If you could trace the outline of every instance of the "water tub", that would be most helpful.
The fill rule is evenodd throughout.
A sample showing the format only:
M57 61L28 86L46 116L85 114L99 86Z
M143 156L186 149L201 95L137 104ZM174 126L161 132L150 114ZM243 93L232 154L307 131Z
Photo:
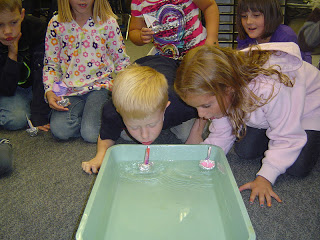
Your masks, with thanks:
M154 164L148 172L141 172L138 165L143 162L147 146L134 144L120 144L112 147L108 150L94 185L80 223L76 235L76 240L97 240L101 239L112 240L206 240L216 239L221 240L228 239L232 240L255 239L255 233L227 160L221 148L212 145L210 159L215 161L215 167L211 170L204 170L199 167L199 160L206 158L209 145L150 145L150 161Z

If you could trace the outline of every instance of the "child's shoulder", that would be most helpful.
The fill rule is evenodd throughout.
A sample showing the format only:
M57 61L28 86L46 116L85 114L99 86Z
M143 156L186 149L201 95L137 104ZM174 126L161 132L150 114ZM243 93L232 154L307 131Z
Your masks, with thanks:
M46 22L41 19L33 16L27 15L26 15L23 21L21 26L22 30L28 30L30 34L31 33L35 30L38 29L45 29L46 27Z
M296 36L296 34L293 29L289 26L288 25L280 24L276 31L277 32L283 34L289 35L292 36Z
M45 37L46 29L47 26L45 22L39 18L32 16L26 15L21 25L21 27L22 37L28 40L28 42L32 45L43 42Z
M289 26L282 24L280 24L278 28L276 30L272 35L270 42L293 42L297 43L297 36L293 29Z

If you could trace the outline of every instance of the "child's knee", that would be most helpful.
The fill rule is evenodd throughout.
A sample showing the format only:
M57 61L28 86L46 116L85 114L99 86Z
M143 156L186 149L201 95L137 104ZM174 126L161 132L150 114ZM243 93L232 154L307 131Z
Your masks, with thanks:
M286 174L287 173L290 175L298 177L306 177L311 172L313 168L316 163L316 161L311 161L305 162L299 161L299 158L293 165L286 170Z
M89 126L82 126L81 129L81 136L84 140L85 141L91 143L97 143L98 138L99 134L99 129L95 128L97 127Z
M292 166L291 167L287 169L286 173L288 173L290 175L298 177L306 177L311 172L312 168L302 168L294 165Z
M237 154L239 158L243 159L247 159L249 160L259 158L263 158L265 149L264 151L264 149L261 150L261 149L256 150L254 146L246 146L237 142L234 146L234 150L236 154Z
M8 139L0 139L0 175L9 173L12 171L13 167L13 154L12 147Z
M25 128L27 124L27 119L26 117L28 113L23 109L17 109L14 111L4 111L6 112L1 114L0 125L7 130L17 130Z
M79 137L80 135L80 130L79 132L80 126L77 128L68 126L68 125L55 122L50 122L50 128L52 135L56 138L60 140L68 140L71 138Z

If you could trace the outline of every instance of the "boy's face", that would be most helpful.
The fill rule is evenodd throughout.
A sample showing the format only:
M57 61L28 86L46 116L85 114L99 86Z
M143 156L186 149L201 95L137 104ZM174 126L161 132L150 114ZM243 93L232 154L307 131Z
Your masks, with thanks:
M13 11L5 10L0 12L0 42L4 45L11 45L16 39L19 35L21 31L21 24L24 18L25 12L23 8L20 14L19 8L15 10Z
M159 110L152 114L150 115L144 119L133 119L123 118L124 123L126 126L128 131L131 135L134 138L141 143L145 145L148 145L155 141L156 139L160 134L162 130L164 118L164 112L166 111ZM168 103L167 107L170 104Z

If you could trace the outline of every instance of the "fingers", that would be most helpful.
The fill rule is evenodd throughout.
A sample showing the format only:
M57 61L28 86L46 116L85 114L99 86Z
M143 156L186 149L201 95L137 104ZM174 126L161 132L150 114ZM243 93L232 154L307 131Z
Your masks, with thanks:
M239 191L242 192L240 191L251 189L251 182L247 183L239 187Z
M66 111L70 110L66 107L61 106L55 103L56 104L49 104L50 107L55 110L60 111Z
M20 32L17 37L17 43L19 41L22 35L22 33Z
M93 173L97 174L98 173L98 169L97 166L93 165L91 168Z
M46 97L50 108L51 108L58 111L66 111L70 110L66 107L64 107L58 104L57 102L61 100L61 98L57 96L56 95L53 91L49 91L46 93Z
M239 191L247 190L252 189L249 199L250 204L254 204L252 203L254 202L256 197L258 197L259 205L264 208L266 202L268 207L272 207L272 197L278 201L278 202L282 202L282 201L276 193L272 190L272 186L271 185L267 180L265 181L257 181L257 178L255 181L247 183L239 187Z
M47 132L50 130L50 124L45 124L47 125L39 126L38 125L39 130L41 130Z
M264 207L265 199L265 195L266 194L262 193L257 194L259 195L259 203L260 207ZM270 198L270 195L269 196Z
M282 201L278 195L274 192L272 190L272 192L271 196L275 199L276 199L277 202L281 203Z
M67 111L70 110L66 107L60 106L62 105L57 104L57 101L61 100L61 99L57 97L53 97L49 99L51 100L47 101L49 102L50 109L51 108L58 111Z
M91 175L93 173L97 174L99 170L98 166L94 165L95 164L90 164L90 162L82 162L82 167L83 171L84 171L89 174Z
M142 41L142 42L146 44L151 42L153 37L154 33L150 28L142 28L140 33L140 37Z
M254 189L253 189L250 195L249 202L252 205L254 202L256 197L258 197L259 201L258 199L260 207L264 207L265 202L265 198L267 199L267 203L269 198L269 203L271 207L271 199L270 195L265 195L265 193L263 192L259 192L256 188Z
M264 198L266 198L266 202L268 207L271 207L272 205L271 195L268 195ZM261 207L261 202L260 205Z
M92 174L91 167L89 163L90 162L82 162L82 167L83 171L84 171L89 174Z

